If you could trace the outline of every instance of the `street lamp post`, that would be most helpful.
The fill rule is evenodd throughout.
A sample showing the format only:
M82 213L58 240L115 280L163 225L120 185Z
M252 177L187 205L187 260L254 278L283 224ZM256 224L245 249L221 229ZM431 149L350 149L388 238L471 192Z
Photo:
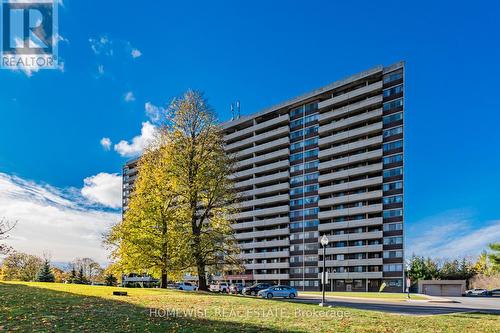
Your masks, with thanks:
M323 235L320 241L320 242L323 247L323 262L322 281L322 301L319 306L326 306L325 296L326 280L326 246L328 245L329 241L327 236Z

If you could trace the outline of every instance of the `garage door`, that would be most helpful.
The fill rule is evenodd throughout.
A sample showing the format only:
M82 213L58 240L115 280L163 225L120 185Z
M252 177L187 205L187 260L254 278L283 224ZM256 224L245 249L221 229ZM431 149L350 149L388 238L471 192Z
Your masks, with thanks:
M423 288L423 293L428 295L435 296L441 296L441 285L424 285Z
M459 285L442 285L442 296L461 296L461 286Z
M455 285L449 284L437 285L427 284L423 286L423 293L428 295L435 296L461 296L461 286L459 285Z

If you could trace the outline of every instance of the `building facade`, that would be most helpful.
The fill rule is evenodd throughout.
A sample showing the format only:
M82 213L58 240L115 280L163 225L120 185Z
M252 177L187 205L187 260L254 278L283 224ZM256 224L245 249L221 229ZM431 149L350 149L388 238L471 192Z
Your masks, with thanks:
M404 63L400 62L387 67L378 66L254 114L223 123L227 152L234 155L238 161L236 173L232 175L239 195L239 212L233 216L235 234L240 246L246 271L227 276L227 279L249 282L268 282L292 285L300 290L319 290L323 264L322 250L319 240L325 234L330 241L326 249L327 291L378 291L385 282L385 291L402 292L404 287L403 261L404 257L403 171L404 159ZM137 160L132 160L123 167L123 209L126 210L133 183L137 176Z
M327 291L378 291L384 282L386 291L403 291L403 279L404 237L403 233L404 95L404 64L400 62L387 67L379 66L254 114L223 123L227 152L235 155L239 166L233 177L240 199L240 212L234 216L234 227L247 271L240 277L246 281L289 284L301 290L319 290L322 270L322 249L318 239L327 234L329 241L326 251ZM230 277L238 280L238 274Z

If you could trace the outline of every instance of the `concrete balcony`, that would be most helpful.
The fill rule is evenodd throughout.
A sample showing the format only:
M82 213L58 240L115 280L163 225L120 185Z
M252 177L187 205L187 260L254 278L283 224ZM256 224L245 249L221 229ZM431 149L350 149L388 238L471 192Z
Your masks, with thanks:
M258 206L263 205L276 203L283 202L289 202L289 194L284 194L280 195L277 195L264 198L246 201L240 202L236 205L241 209Z
M327 149L323 149L319 151L319 159L324 158L340 154L344 154L350 151L358 150L365 147L369 147L383 144L382 143L383 139L382 135L381 136L373 137L368 139L362 140L357 141Z
M382 185L383 179L382 177L373 177L356 181L348 182L330 186L319 187L319 194L321 195L325 194L332 193L360 188L377 185Z
M256 221L232 224L233 229L236 230L240 230L252 228L257 227L265 227L277 225L288 224L290 223L289 217L280 217L278 218L268 219Z
M245 259L243 260L262 259L285 258L287 258L290 256L289 251L274 251L270 252L250 253L240 254L240 258Z
M353 228L367 226L383 225L383 217L378 217L376 218L364 219L358 220L354 220L342 222L338 222L330 223L319 224L318 229L320 231L325 231L341 229Z
M277 262L275 263L271 262L269 263L263 263L249 264L245 264L245 268L249 270L252 269L282 269L289 268L289 263L287 262Z
M353 98L360 97L364 95L372 93L382 89L382 80L377 82L373 83L355 90L349 92L332 98L319 103L318 106L319 109L333 106L337 104L345 102Z
M326 170L336 168L346 165L351 164L372 160L379 159L382 157L383 153L382 148L377 150L371 151L364 153L354 155L342 158L335 159L327 161L320 162L319 167L319 171Z
M255 185L262 185L268 183L272 183L278 181L287 181L289 178L289 171L283 171L274 174L250 179L243 181L237 182L233 185L236 189Z
M260 281L265 280L288 280L289 278L289 274L253 274L254 280Z
M284 247L289 246L289 241L288 239L284 239L284 240L264 241L247 243L243 243L238 245L241 249L251 249L257 248L278 247Z
M239 137L264 129L268 127L275 126L279 124L287 124L289 121L289 116L290 115L287 114L283 115L255 125L233 133L229 134L227 134L224 138L225 141L230 141L238 138Z
M341 204L353 202L357 202L371 199L382 198L384 192L380 191L373 191L355 194L324 199L319 200L318 206L321 207L332 206L337 204Z
M326 262L326 266L331 267L336 267L355 266L359 266L378 265L382 265L383 263L383 259L381 258L374 258L372 259L360 259L338 260L327 260Z
M381 231L375 231L371 232L368 232L356 233L337 235L332 235L328 236L329 241L332 242L343 241L358 240L379 239L383 238L383 232ZM319 243L320 239L318 239Z
M319 139L318 144L320 148L327 146L338 141L342 141L350 138L354 138L359 136L363 136L379 132L381 133L383 128L382 122L378 122L380 123L375 123L370 125L346 131L340 133L327 136Z
M289 126L284 126L271 131L267 132L247 138L243 140L238 141L228 145L226 145L225 150L229 152L241 147L258 142L271 139L276 138L287 136L289 132Z
M255 210L237 213L232 215L232 218L236 220L239 219L254 217L267 216L272 215L287 214L289 211L289 206L287 205L283 205L281 206L275 207Z
M235 153L235 157L240 160L247 158L255 153L275 150L281 148L288 148L290 143L289 135L275 140L241 150Z
M326 211L320 211L318 215L319 219L333 218L342 216L346 216L362 214L382 212L383 208L382 204L375 204L373 205L364 206L360 207L356 207Z
M284 158L288 157L290 153L288 148L286 148L276 151L275 151L251 158L250 158L237 162L237 166L239 167L243 167L255 164L257 164L265 162L269 162L275 160L279 160L280 158Z
M383 95L373 97L339 108L333 110L328 112L321 113L319 120L320 124L322 124L332 120L333 119L338 118L355 111L359 111L366 108L370 108L377 104L381 104L383 101ZM323 105L320 102L319 105Z
M382 272L349 272L347 273L329 273L328 276L329 279L380 279L384 276ZM317 277L321 278L321 273L319 273Z
M345 247L341 247L327 248L326 251L326 255L337 254L363 253L372 252L381 252L383 251L383 247L382 243L377 245L353 246ZM318 254L322 255L322 249L318 249Z
M258 167L253 168L235 173L230 176L231 179L238 179L250 176L256 174L260 173L269 172L276 170L287 168L289 167L289 160L283 160L277 162Z
M336 131L341 129L361 122L365 122L368 120L379 117L381 118L383 113L382 108L363 113L358 115L343 119L324 125L319 128L319 135L325 134L332 131Z
M275 185L267 186L255 189L242 192L238 195L241 197L249 197L257 195L269 194L282 192L290 190L289 189L289 184L290 183L286 182Z
M381 172L383 168L383 163L375 163L377 164L372 164L355 168L348 169L321 175L319 176L318 181L320 182L333 181L333 180L346 178L351 176L355 176L377 172ZM320 189L320 194L324 193Z
M235 238L238 240L244 239L248 239L259 238L277 236L282 236L289 235L290 233L288 228L280 228L282 229L277 229L258 231L235 234Z

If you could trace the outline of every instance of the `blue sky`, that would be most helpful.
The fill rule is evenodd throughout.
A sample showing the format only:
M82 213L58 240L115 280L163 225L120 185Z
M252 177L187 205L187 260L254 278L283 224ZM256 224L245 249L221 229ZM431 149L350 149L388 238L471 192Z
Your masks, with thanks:
M67 232L83 229L69 244L61 243L61 249L81 242L81 249L67 252L68 256L87 251L103 260L102 250L95 250L99 243L99 234L120 217L116 212L121 166L142 144L142 139L150 134L151 114L163 107L175 96L190 88L203 90L222 121L229 118L229 104L240 99L244 115L379 64L387 65L400 60L406 60L406 173L405 204L409 252L447 256L476 253L489 242L500 239L500 208L497 203L500 180L499 110L500 38L498 32L499 5L492 1L461 2L453 1L428 2L374 1L339 2L327 1L254 1L239 4L227 1L162 3L158 2L64 0L59 12L59 56L64 65L58 70L48 70L30 73L0 70L0 215L20 221L11 243L25 251L51 250L55 259L68 260L52 248L49 241L58 228L52 214L44 215L47 221L42 223L35 217L53 208L63 222L69 209L76 222L66 225ZM85 221L96 216L102 222L91 231ZM446 248L431 236L437 232L446 235ZM41 233L27 232L34 228Z

